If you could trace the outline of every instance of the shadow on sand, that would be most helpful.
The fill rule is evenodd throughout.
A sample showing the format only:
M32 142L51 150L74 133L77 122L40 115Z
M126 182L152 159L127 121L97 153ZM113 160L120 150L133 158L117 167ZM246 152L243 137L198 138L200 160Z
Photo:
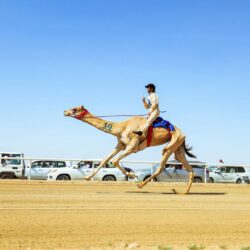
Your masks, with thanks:
M124 193L138 194L142 194L159 195L176 195L176 193L172 192L163 192L165 193L160 192L156 192L140 191L127 191ZM218 195L225 195L228 193L220 192L197 192L193 193L195 192L191 192L187 195L206 195L210 196L209 195L213 196Z

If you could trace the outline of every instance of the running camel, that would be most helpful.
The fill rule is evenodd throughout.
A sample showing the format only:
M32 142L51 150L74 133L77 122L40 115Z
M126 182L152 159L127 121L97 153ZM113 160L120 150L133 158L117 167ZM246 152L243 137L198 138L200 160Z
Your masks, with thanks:
M123 172L123 174L131 178L135 178L134 173L128 172L120 165L120 161L124 158L133 153L136 153L143 150L149 146L147 138L138 136L133 131L141 130L147 120L146 118L140 116L136 116L121 122L112 122L104 120L92 114L82 106L80 106L64 111L64 115L68 117L72 117L82 121L102 131L117 137L117 144L114 150L104 159L96 170L90 175L84 178L89 181L106 163L112 160L113 164ZM188 194L192 185L195 174L192 168L187 161L185 154L186 154L190 157L196 158L190 151L192 149L185 146L185 137L181 130L174 125L174 133L164 128L154 128L151 135L150 146L156 146L168 143L163 149L160 164L157 170L146 180L137 185L140 189L153 179L157 177L163 170L168 159L174 152L175 159L179 161L189 173L189 181L185 192L181 193L173 189L174 192L180 194ZM120 155L115 158L114 157L122 151Z

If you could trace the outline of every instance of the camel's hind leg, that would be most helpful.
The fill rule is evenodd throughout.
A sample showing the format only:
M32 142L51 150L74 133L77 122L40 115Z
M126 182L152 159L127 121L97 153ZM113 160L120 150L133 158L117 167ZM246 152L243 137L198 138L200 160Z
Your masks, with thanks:
M158 176L163 170L168 159L171 155L173 153L182 145L185 139L185 137L181 132L180 130L176 128L176 130L172 135L171 140L168 145L164 147L162 155L163 155L162 159L161 160L159 168L156 171L156 172L143 182L139 183L137 187L141 188L154 178Z
M180 194L188 194L192 185L195 174L192 167L191 166L188 162L185 155L184 145L181 145L175 152L175 156L176 160L178 160L189 173L189 180L188 185L186 190L187 191L183 193L177 192L174 188L173 190L175 193Z
M156 170L154 174L153 174L148 178L144 181L138 184L137 186L140 188L142 188L144 186L153 179L157 177L163 170L165 167L166 163L168 159L171 155L174 152L170 150L165 150L159 166L157 170Z

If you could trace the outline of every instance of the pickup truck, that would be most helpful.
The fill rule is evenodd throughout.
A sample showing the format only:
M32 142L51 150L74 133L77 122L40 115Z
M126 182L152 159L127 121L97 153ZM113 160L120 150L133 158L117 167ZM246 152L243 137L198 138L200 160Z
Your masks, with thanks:
M4 152L0 152L0 179L11 179L20 178L24 176L25 165L25 161L23 159L19 159L24 157L24 154L22 153L14 153ZM13 159L8 159L11 158Z
M0 179L26 179L30 177L32 179L43 180L47 179L47 175L51 170L60 169L68 166L67 162L63 161L45 160L39 160L31 162L31 164L25 164L24 155L23 153L0 153Z

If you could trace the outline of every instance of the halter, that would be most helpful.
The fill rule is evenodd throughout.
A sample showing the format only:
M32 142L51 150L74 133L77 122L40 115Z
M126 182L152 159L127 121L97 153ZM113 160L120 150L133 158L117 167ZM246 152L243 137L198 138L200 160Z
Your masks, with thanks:
M86 110L83 110L80 114L75 116L76 119L81 120L88 114L89 114L88 110L84 109Z

